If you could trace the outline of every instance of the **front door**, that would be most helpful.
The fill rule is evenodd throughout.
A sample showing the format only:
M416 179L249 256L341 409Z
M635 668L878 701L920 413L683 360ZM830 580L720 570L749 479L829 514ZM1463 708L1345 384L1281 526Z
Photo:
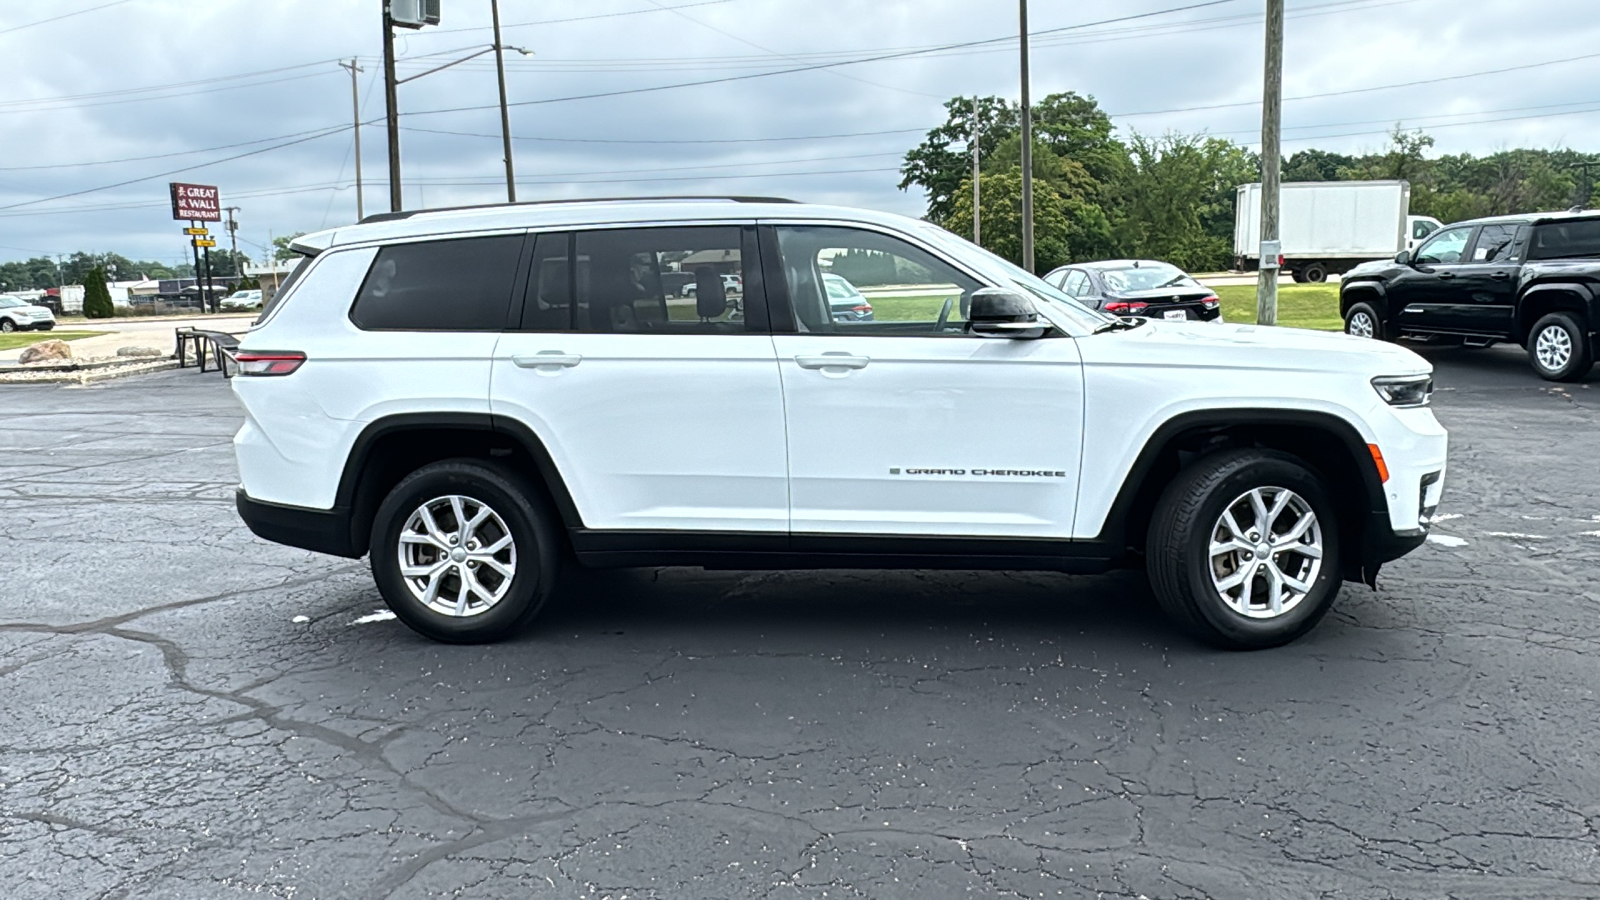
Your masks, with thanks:
M1071 536L1082 440L1082 371L1075 341L1065 337L1030 340L985 339L968 334L961 312L980 281L930 250L893 235L859 227L778 224L774 230L783 272L768 279L785 290L794 319L792 332L773 336L785 398L790 478L791 528L798 542L807 534L915 535L1062 538ZM829 315L824 285L826 274L845 279L871 303L875 315L871 321L840 321Z
M1466 317L1460 307L1461 291L1457 283L1457 273L1467 259L1467 248L1474 226L1464 225L1439 230L1420 247L1411 261L1387 287L1387 300L1392 310L1398 310L1398 322L1403 329L1455 331L1463 329Z
M503 334L495 350L490 391L493 413L525 423L541 438L563 478L586 527L605 530L786 532L788 508L782 392L761 297L745 297L741 285L753 284L744 266L755 259L754 227L720 226L618 228L537 236L518 330Z

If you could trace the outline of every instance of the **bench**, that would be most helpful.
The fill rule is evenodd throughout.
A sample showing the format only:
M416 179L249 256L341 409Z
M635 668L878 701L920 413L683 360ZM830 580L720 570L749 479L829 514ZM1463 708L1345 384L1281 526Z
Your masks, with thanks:
M216 367L226 378L232 377L233 372L229 370L229 364L235 362L235 354L240 342L238 336L224 332L203 330L190 327L175 328L176 352L180 367L188 367L188 360L192 356L201 372L208 371L208 363L214 360Z

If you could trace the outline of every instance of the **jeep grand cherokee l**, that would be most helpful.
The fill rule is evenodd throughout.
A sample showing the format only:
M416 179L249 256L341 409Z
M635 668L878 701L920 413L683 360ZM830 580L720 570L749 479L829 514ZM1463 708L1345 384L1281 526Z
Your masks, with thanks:
M296 239L305 261L240 344L234 388L247 414L235 441L242 481L237 509L254 532L270 540L352 558L367 555L381 595L404 623L441 641L505 638L541 609L566 566L686 565L730 569L829 567L981 568L1099 573L1118 566L1143 566L1164 609L1191 634L1225 648L1281 645L1308 631L1329 609L1344 579L1373 583L1378 567L1422 543L1443 486L1447 437L1428 407L1431 366L1401 347L1332 333L1113 317L1087 309L1044 281L933 225L894 215L749 197L545 203L391 214ZM865 321L832 314L826 277L868 264L909 298ZM735 262L743 277L743 315L735 315L720 278L701 278L692 301L673 295L665 275L694 254Z

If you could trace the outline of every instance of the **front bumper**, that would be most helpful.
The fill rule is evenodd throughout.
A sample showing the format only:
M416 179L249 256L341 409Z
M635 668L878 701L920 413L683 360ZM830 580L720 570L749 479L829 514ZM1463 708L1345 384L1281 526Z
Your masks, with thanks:
M236 507L241 518L255 535L269 541L312 551L350 558L359 558L364 553L355 549L351 526L351 511L340 507L325 510L275 504L253 499L241 488L236 491Z

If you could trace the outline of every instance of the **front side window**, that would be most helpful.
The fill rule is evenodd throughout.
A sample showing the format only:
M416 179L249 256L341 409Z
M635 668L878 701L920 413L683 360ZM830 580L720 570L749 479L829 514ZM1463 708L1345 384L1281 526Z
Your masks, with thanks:
M980 283L944 260L901 239L873 231L832 226L778 226L777 235L788 292L801 333L955 336L965 334L967 302ZM859 306L871 310L871 317L849 314Z
M496 331L504 329L524 236L518 234L476 238L453 239L389 245L379 249L350 313L351 320L363 330L444 331Z
M1513 257L1517 227L1513 224L1489 224L1481 227L1471 255L1471 260L1476 263L1509 262Z
M741 227L729 225L622 229L578 232L574 242L576 304L573 310L573 327L580 332L609 333L684 333L717 334L745 333L746 327L743 287L745 277Z
M1467 240L1471 230L1470 225L1441 230L1419 248L1415 262L1420 264L1437 265L1451 265L1460 263L1463 258Z

